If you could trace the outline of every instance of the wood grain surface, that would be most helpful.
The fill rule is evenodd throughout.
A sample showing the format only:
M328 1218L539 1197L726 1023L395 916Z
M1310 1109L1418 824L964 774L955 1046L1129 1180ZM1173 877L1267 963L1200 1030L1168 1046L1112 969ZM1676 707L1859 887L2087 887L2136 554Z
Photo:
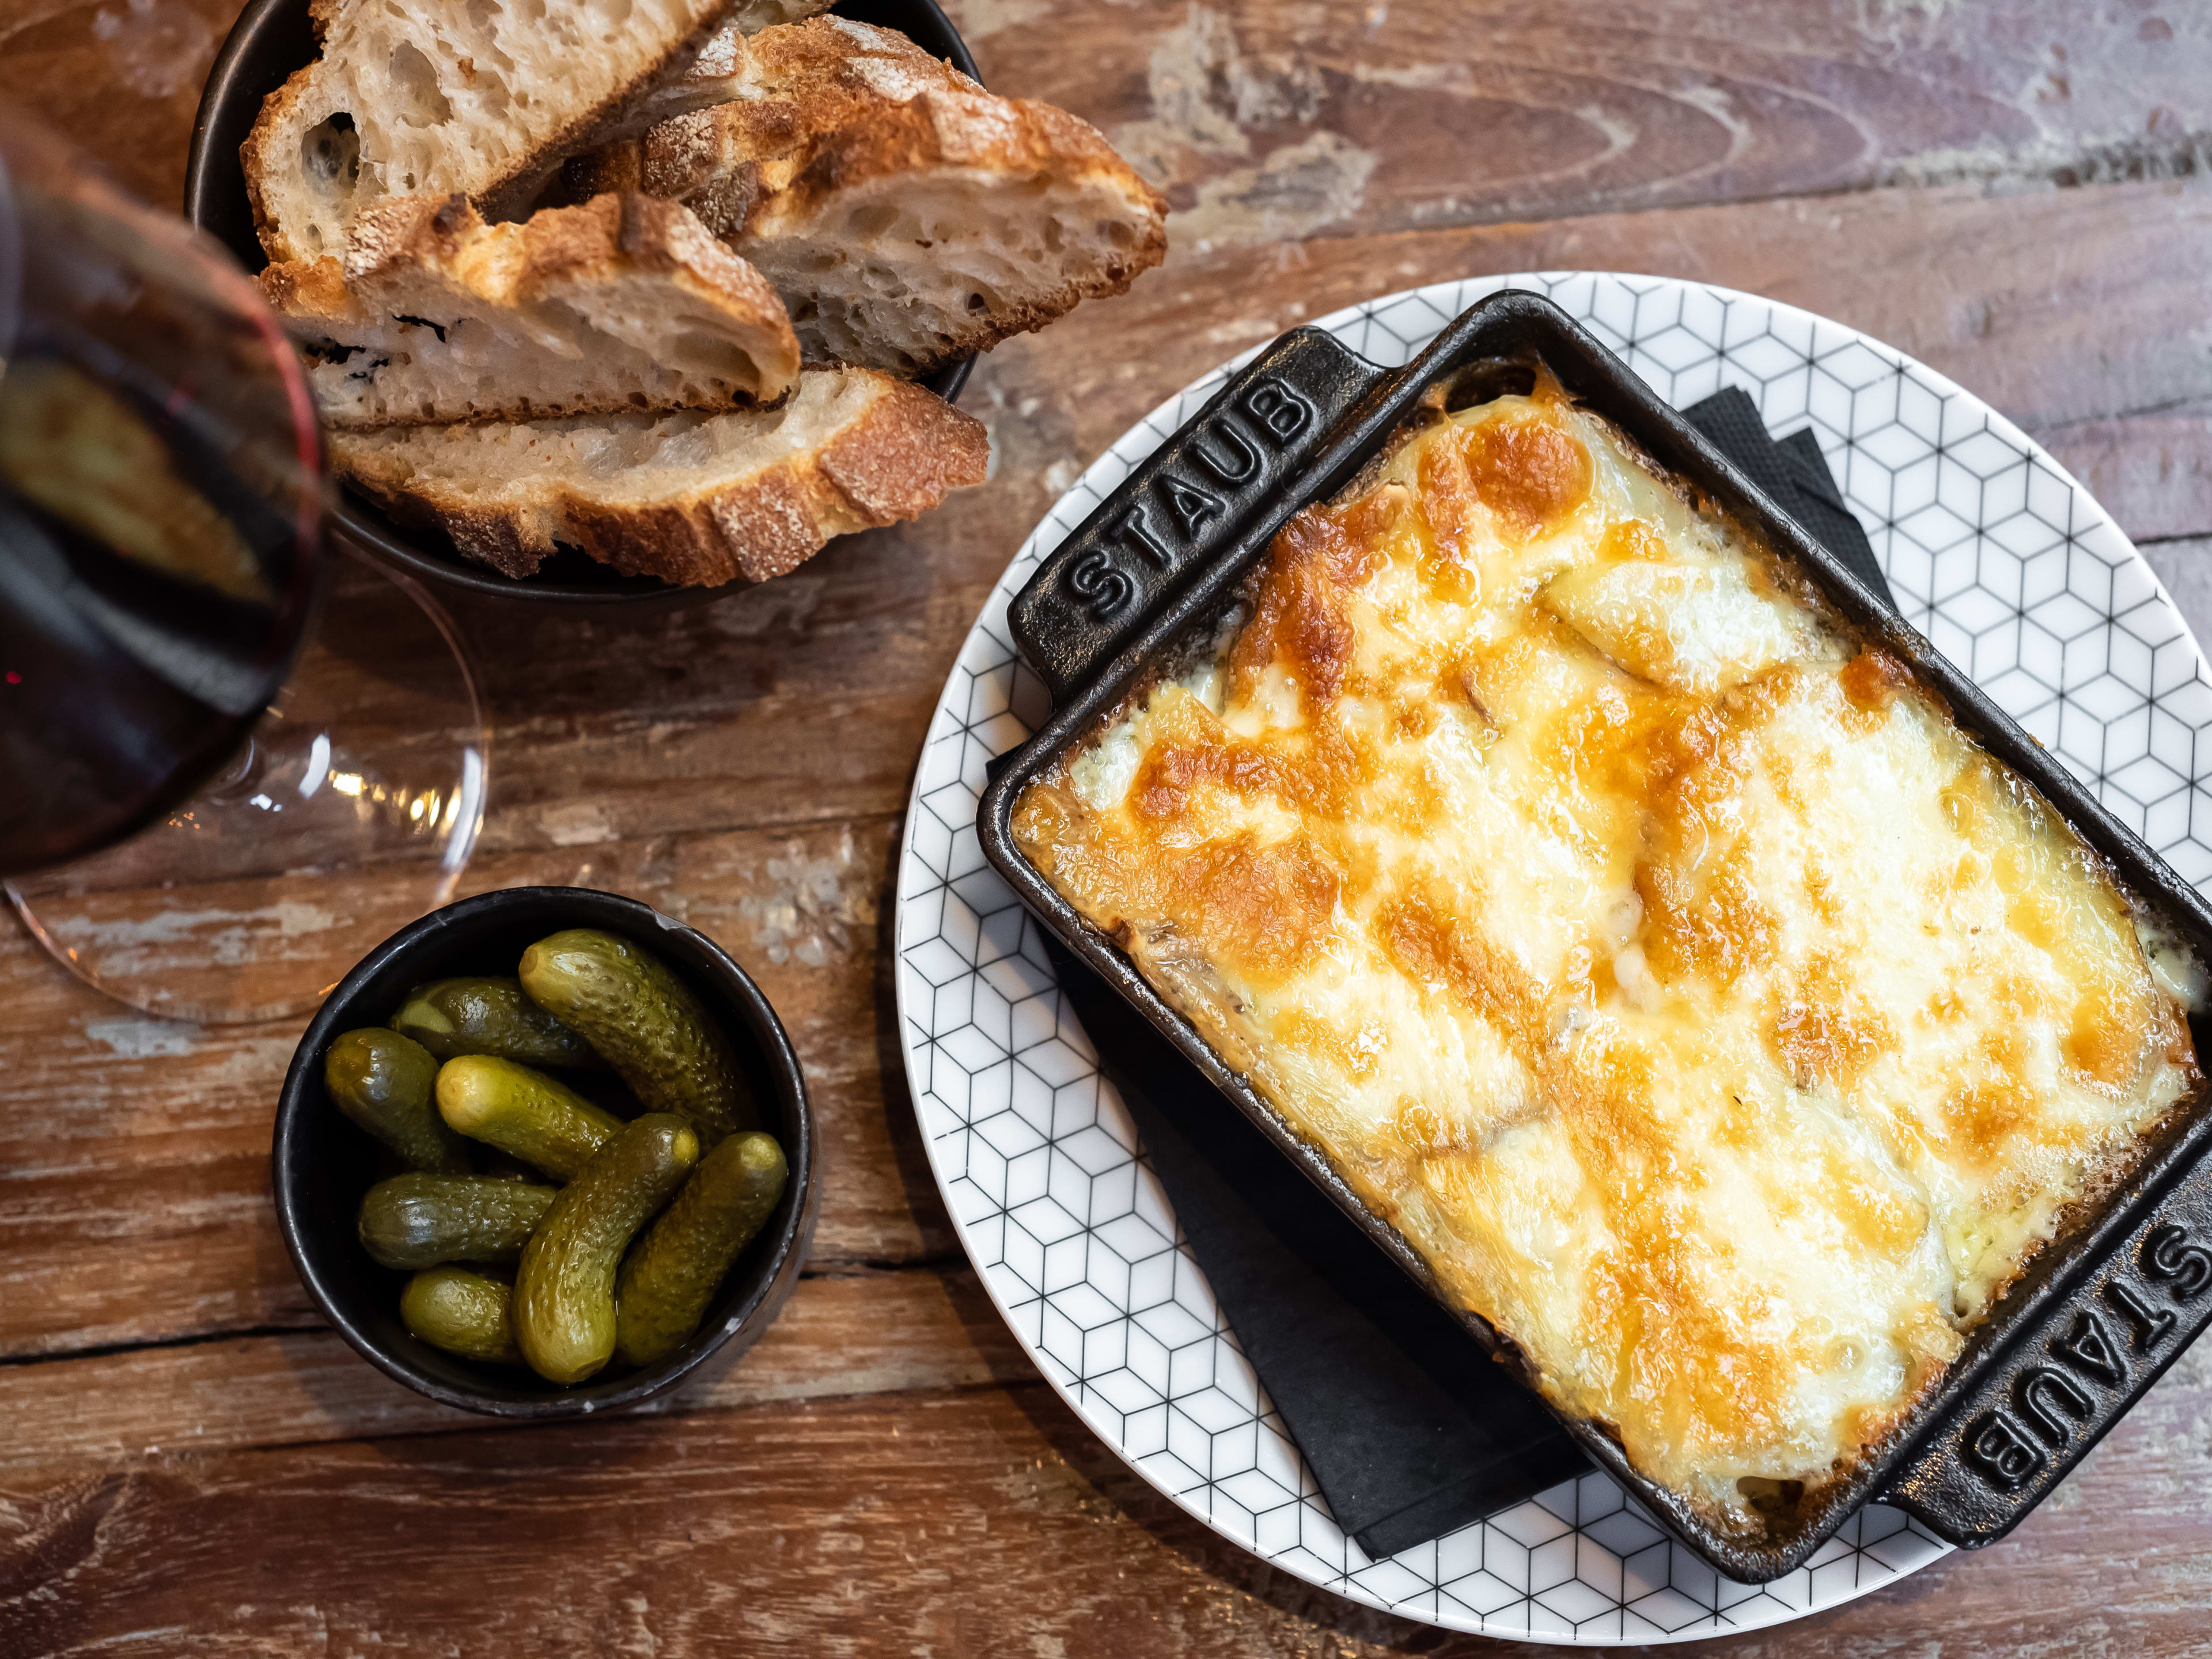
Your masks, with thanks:
M993 353L962 399L993 430L994 477L920 525L847 539L777 583L690 611L608 620L461 608L496 727L492 809L468 888L568 881L631 893L709 932L755 973L791 1029L823 1116L825 1197L810 1271L779 1324L740 1364L644 1418L556 1428L492 1426L432 1406L361 1364L311 1311L283 1255L267 1204L269 1122L299 1024L209 1030L137 1018L64 976L12 926L0 945L0 1655L211 1653L1206 1655L1470 1654L1505 1650L1377 1615L1294 1581L1214 1538L1127 1472L1034 1376L962 1260L923 1161L890 1029L887 901L900 813L934 696L980 601L1035 519L1110 439L1204 366L1362 296L1452 276L1563 265L1663 272L1753 289L1862 326L1972 387L2039 436L2135 536L2203 633L2212 594L2212 9L2177 0L1375 0L1350 3L965 0L951 5L992 86L1061 103L1101 125L1170 196L1171 260L1132 291ZM1741 1655L2188 1655L2212 1646L2212 1350L2186 1358L2014 1538L1809 1621L1707 1645ZM0 0L0 94L74 137L141 194L173 202L200 82L236 8L228 0ZM363 697L405 666L378 659L376 579L354 575L334 604Z

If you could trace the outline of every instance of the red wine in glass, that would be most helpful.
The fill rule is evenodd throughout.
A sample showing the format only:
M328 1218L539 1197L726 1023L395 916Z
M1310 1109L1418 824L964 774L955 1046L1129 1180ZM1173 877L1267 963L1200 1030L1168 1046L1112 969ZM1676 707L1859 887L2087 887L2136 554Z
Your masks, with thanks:
M122 195L70 151L0 109L0 882L26 926L64 967L121 1002L173 1018L217 1024L300 1013L380 939L454 894L483 814L489 749L473 683L449 621L410 580L325 551L323 447L300 363L255 284L211 240Z
M285 678L312 616L320 568L321 444L296 359L249 281L180 225L132 204L17 121L0 123L0 875L44 868L106 846L163 817L236 752Z

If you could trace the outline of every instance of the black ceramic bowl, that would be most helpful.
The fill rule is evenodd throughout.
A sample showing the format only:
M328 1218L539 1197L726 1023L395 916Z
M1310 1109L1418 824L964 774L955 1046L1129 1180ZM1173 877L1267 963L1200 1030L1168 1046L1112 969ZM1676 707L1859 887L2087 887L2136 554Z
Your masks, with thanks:
M268 95L318 55L309 21L309 0L249 0L213 63L197 112L187 161L183 209L186 219L221 243L251 272L267 264L255 233L238 152ZM343 538L380 563L442 588L500 599L575 607L638 606L653 609L702 603L731 589L672 586L650 578L623 576L574 550L562 550L530 578L509 578L460 555L443 535L400 527L368 497L340 489L331 516ZM836 14L902 33L921 47L977 79L975 62L935 0L837 0ZM956 399L974 362L970 356L948 364L924 383L949 402Z
M771 1323L801 1270L817 1212L817 1144L799 1067L781 1024L751 979L714 942L636 901L587 889L527 886L465 899L419 920L378 947L336 987L302 1037L283 1085L275 1128L271 1171L279 1224L297 1273L315 1303L356 1351L386 1374L440 1402L491 1415L543 1420L631 1407L666 1391L702 1368L730 1364ZM723 1280L697 1332L665 1360L633 1371L611 1369L581 1385L562 1389L523 1369L477 1364L447 1353L416 1339L399 1320L398 1298L409 1275L377 1267L359 1244L356 1219L362 1194L386 1169L377 1146L328 1099L323 1080L325 1054L334 1038L350 1029L382 1025L416 983L470 973L512 975L525 948L547 933L580 926L628 937L667 963L720 1019L761 1103L764 1127L783 1144L791 1176L774 1216Z

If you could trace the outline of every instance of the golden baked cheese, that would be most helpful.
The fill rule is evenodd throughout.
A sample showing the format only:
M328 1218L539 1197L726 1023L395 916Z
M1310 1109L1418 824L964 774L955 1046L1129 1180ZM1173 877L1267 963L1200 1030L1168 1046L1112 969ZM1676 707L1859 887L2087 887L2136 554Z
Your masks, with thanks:
M1615 1428L1632 1462L1725 1527L1763 1528L1780 1493L1832 1480L1911 1406L2072 1202L2097 1194L2197 1078L2185 1013L2198 969L2140 929L2130 902L2065 824L1794 575L1656 477L1613 430L1549 386L1430 420L1351 495L1290 521L1200 661L1139 694L1021 795L1012 825L1023 853L1432 1266L1448 1293L1515 1343L1557 1407Z

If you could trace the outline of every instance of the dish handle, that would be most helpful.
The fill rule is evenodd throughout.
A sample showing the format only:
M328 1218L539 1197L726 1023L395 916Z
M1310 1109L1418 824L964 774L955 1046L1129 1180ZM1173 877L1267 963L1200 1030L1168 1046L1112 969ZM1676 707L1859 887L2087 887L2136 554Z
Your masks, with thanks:
M1302 326L1280 337L1231 377L1196 416L1176 430L1046 559L1009 605L1009 626L1017 648L1060 702L1157 615L1165 601L1206 568L1225 569L1256 543L1265 543L1311 491L1291 486L1310 479L1355 404L1395 378L1317 329Z
M2095 1251L2082 1278L2043 1300L1968 1390L1902 1462L1875 1499L1905 1510L1936 1536L1963 1548L1979 1548L2002 1538L2051 1492L2212 1322L2212 1154L2199 1150L2156 1198L2136 1211L2116 1247Z

